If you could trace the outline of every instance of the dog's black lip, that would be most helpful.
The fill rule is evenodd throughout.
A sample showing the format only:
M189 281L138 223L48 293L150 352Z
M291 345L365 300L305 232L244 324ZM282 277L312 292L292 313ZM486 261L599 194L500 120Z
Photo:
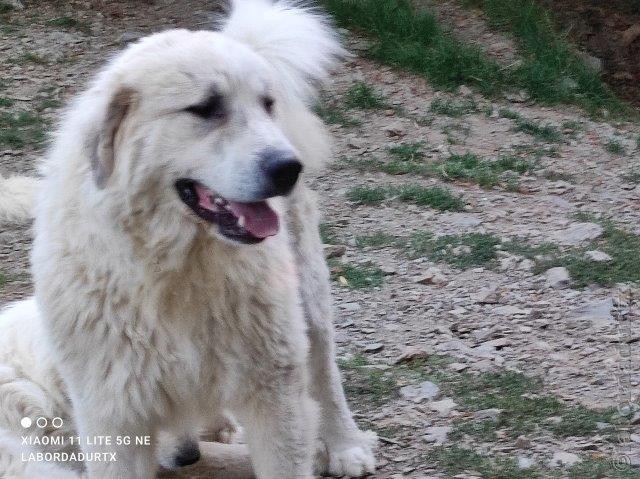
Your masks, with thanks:
M175 187L182 202L186 205L200 218L207 222L218 226L218 231L224 236L236 242L244 244L256 244L262 242L265 238L256 237L237 225L237 218L231 213L226 211L214 212L203 208L199 205L198 196L195 187L200 184L195 180L184 178L180 178L175 183Z

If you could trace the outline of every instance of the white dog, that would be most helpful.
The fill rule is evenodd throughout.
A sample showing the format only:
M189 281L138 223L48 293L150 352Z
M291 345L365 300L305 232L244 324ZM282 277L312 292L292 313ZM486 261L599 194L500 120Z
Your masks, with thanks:
M237 0L222 32L174 30L147 37L114 58L70 107L48 157L36 212L33 264L36 298L11 306L0 318L0 476L26 478L87 476L92 479L154 478L157 467L156 451L171 451L172 456L161 461L177 467L198 460L197 434L230 412L244 427L255 473L259 479L302 479L312 477L313 466L332 475L358 477L374 471L374 435L359 431L348 410L335 361L327 268L324 261L314 198L300 177L301 171L316 167L330 154L323 124L309 111L317 88L343 51L325 18L303 7L263 0ZM78 445L68 438L76 437L85 461L67 462L61 454L48 461L31 460L40 451L78 453ZM21 423L22 417L48 419L47 428ZM150 438L151 444L134 444L133 438ZM172 439L176 443L157 445L159 437ZM118 438L131 437L132 444L120 444Z

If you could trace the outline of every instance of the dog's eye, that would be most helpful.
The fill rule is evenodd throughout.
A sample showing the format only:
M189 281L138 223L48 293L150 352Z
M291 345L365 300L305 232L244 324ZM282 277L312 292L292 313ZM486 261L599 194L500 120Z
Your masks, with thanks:
M211 96L203 103L186 108L185 111L205 119L222 119L226 117L226 106L222 95L216 94Z
M265 110L269 115L273 114L273 109L275 101L272 97L266 96L262 98L263 105Z

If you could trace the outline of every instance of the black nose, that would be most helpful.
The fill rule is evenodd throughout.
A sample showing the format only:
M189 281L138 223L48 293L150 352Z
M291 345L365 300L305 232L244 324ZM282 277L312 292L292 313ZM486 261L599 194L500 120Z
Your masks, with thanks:
M270 184L268 190L273 196L286 195L292 190L296 183L303 167L299 160L289 151L270 149L261 154L262 167Z
M201 456L199 445L193 441L190 440L180 445L174 458L174 462L177 467L184 467L198 462Z

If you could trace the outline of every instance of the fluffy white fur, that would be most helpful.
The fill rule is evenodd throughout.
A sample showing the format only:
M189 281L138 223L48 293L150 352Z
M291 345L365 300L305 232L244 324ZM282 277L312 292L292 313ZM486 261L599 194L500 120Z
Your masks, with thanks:
M7 178L0 177L0 222L11 221L23 221L32 217L38 189L41 181L35 178L20 176L15 176Z
M234 201L254 201L261 180L256 152L272 147L292 149L307 167L317 166L330 155L327 134L307 105L342 49L324 17L292 4L253 0L237 1L224 32L168 31L145 38L113 59L85 92L70 107L48 157L36 216L33 264L36 298L12 306L0 315L0 478L78 477L81 473L92 479L150 479L174 441L195 438L231 410L244 429L257 479L302 479L312 477L312 466L335 475L357 477L373 471L374 435L358 431L346 404L335 359L327 267L323 257L314 197L301 179L291 195L267 200L281 218L280 233L254 246L234 244L219 236L217 229L197 219L179 199L173 186L178 177L196 177L217 192ZM72 470L65 464L22 462L21 436L152 436L154 447L81 445L84 452L116 452L118 462L89 462ZM230 100L232 114L224 126L213 126L183 110L207 97L214 88ZM60 430L21 429L21 417L63 417L66 426ZM273 117L264 112L259 99L267 93L276 98ZM16 211L16 207L0 202L0 211Z

